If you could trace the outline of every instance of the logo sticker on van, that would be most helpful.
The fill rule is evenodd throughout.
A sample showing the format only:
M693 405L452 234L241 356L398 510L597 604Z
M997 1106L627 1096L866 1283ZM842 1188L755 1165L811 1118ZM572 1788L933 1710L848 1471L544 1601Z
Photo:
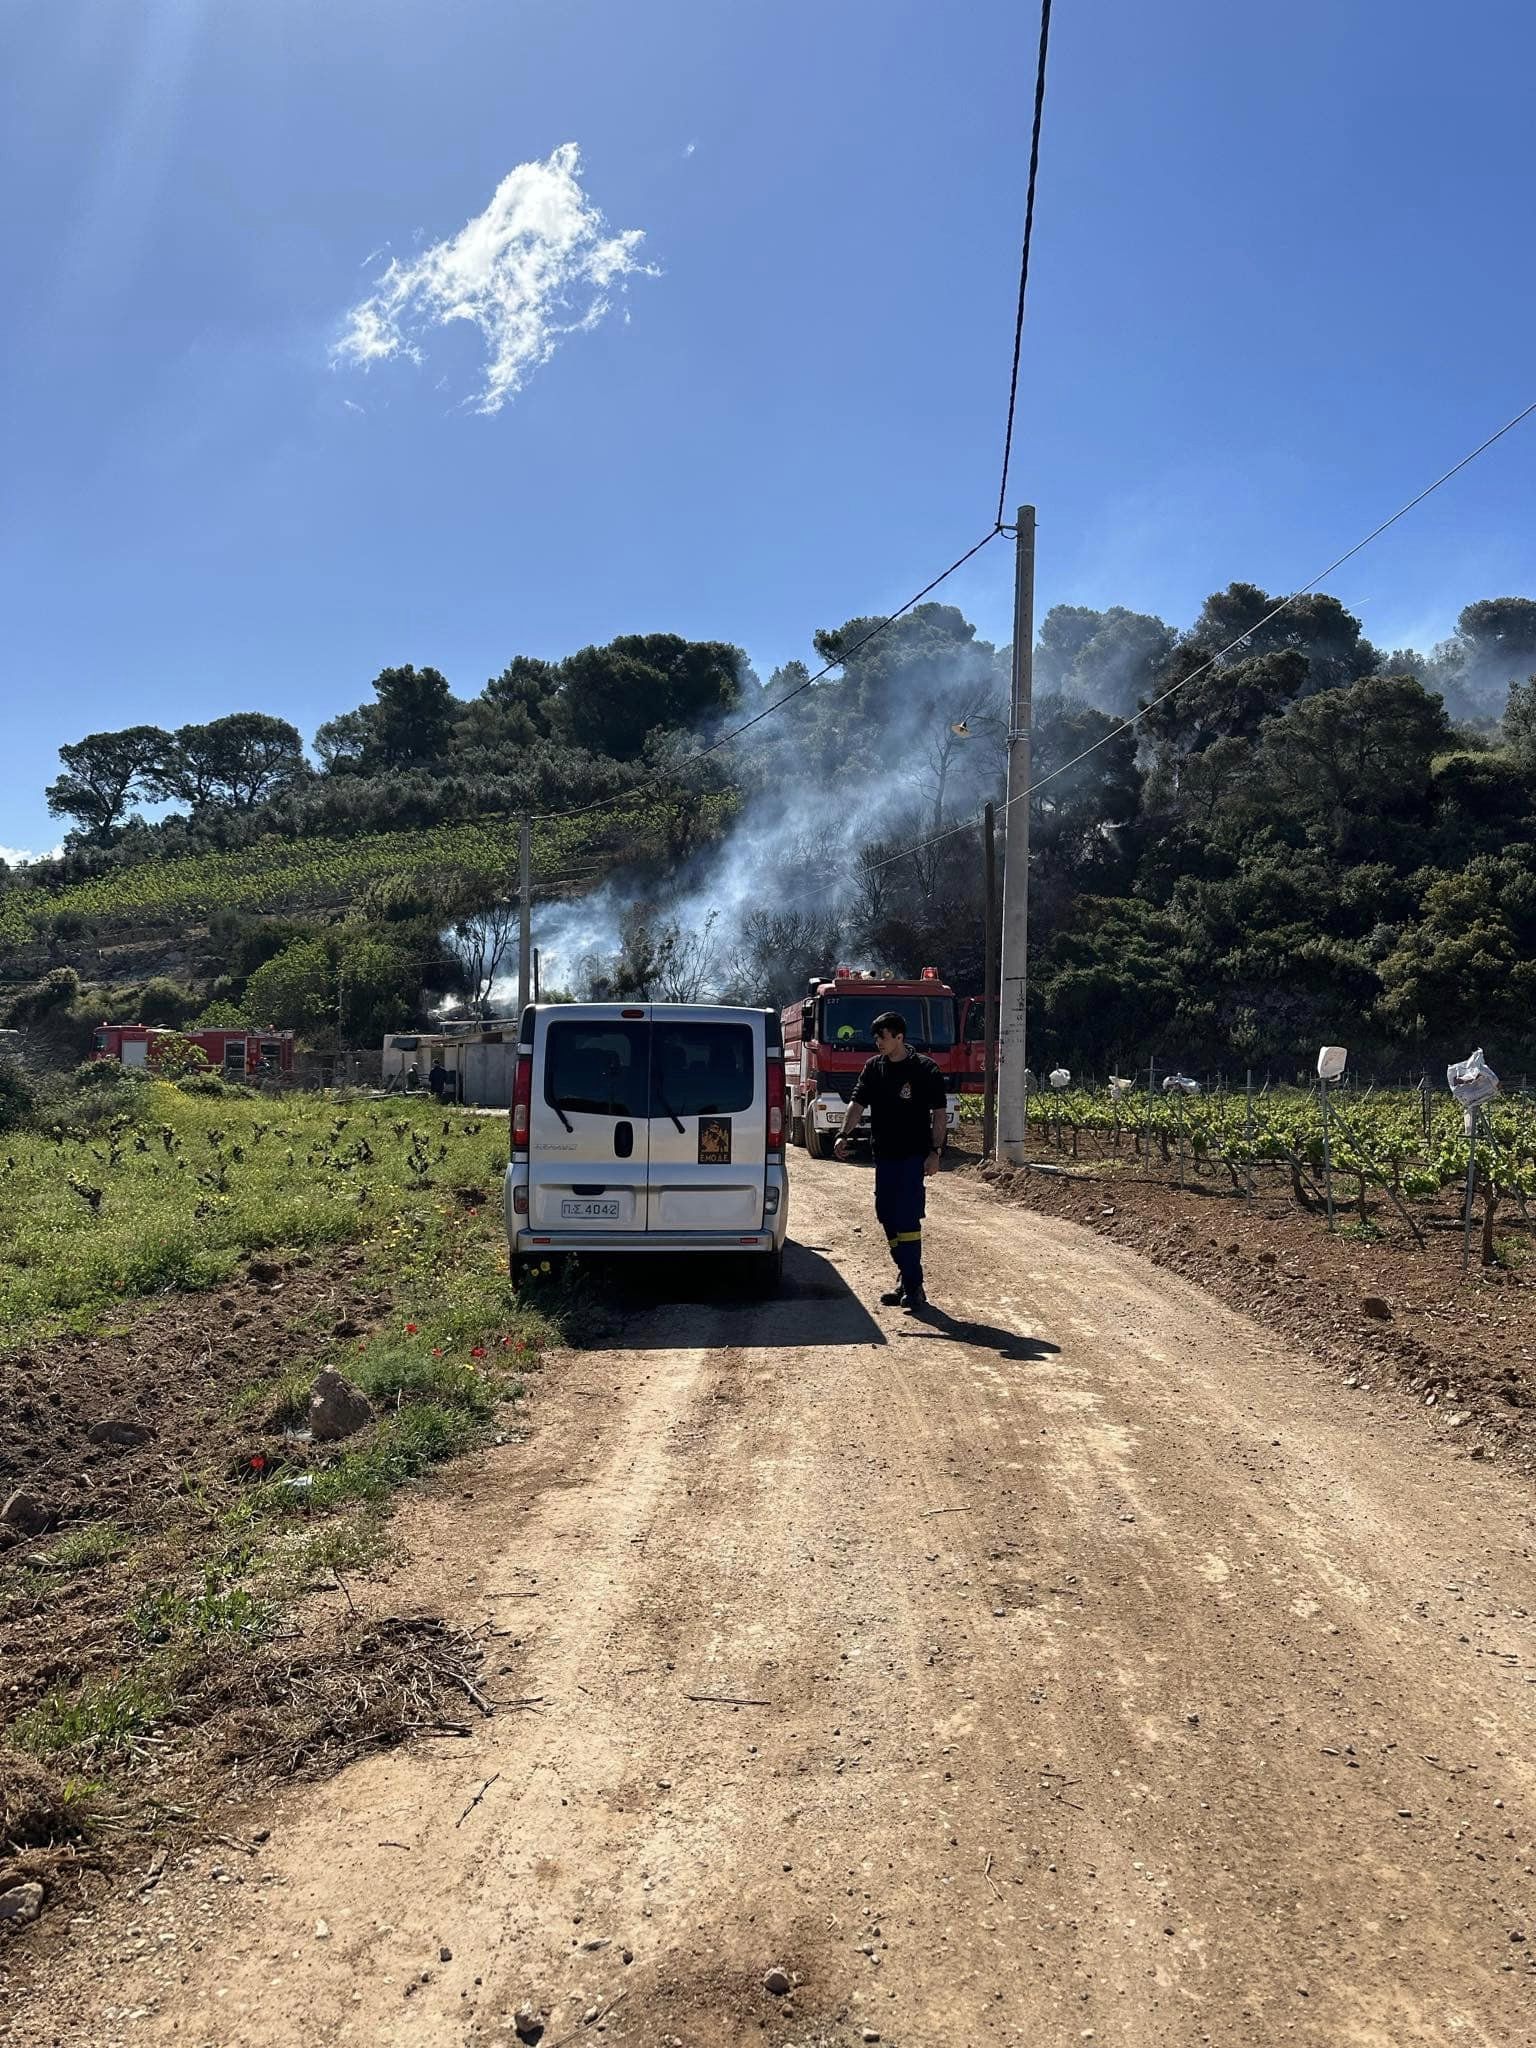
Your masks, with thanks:
M698 1161L702 1164L730 1164L732 1159L732 1126L730 1117L716 1116L700 1116L698 1130Z

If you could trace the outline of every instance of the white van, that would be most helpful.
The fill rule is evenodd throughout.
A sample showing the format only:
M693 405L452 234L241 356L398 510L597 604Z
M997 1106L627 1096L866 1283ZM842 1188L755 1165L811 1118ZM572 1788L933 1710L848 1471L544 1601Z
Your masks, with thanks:
M565 1253L722 1253L751 1259L762 1292L778 1289L789 1208L784 1152L784 1061L780 1022L773 1012L726 1005L640 1003L534 1005L523 1011L513 1085L510 1160L505 1183L505 1211L512 1270Z

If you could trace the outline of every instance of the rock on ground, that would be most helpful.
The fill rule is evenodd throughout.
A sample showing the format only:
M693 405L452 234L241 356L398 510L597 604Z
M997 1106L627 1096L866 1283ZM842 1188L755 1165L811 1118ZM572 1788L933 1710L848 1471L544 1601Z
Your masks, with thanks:
M354 1434L373 1419L374 1410L366 1395L344 1376L330 1368L323 1368L317 1376L309 1405L309 1424L315 1441L337 1441Z
M44 1534L51 1524L53 1518L47 1507L33 1495L22 1489L17 1489L11 1493L0 1510L0 1521L28 1537Z

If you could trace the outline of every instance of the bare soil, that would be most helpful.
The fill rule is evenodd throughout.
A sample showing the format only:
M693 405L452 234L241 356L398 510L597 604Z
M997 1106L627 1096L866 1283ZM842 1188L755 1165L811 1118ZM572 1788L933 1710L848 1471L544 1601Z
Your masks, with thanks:
M269 1482L305 1449L281 1444L258 1402L242 1411L237 1396L278 1384L307 1358L346 1351L389 1311L389 1297L362 1285L363 1254L348 1251L322 1267L309 1259L259 1260L216 1295L176 1296L138 1313L117 1329L44 1343L0 1359L0 1499L21 1486L47 1510L49 1528L31 1539L0 1528L0 1734L47 1695L137 1669L145 1653L128 1620L138 1599L185 1579L243 1488ZM471 1708L463 1688L482 1652L428 1610L358 1612L328 1572L336 1599L305 1602L274 1636L206 1640L178 1658L172 1703L154 1734L135 1744L130 1769L90 1770L92 1827L82 1841L57 1774L0 1745L0 1888L36 1877L48 1885L44 1913L28 1943L0 1961L0 1978L22 1978L66 1937L69 1911L135 1885L178 1845L251 1823L286 1777L316 1775L424 1725ZM47 1561L59 1541L110 1523L122 1533L124 1555L79 1571L50 1570ZM89 1431L109 1420L146 1431L143 1442L94 1443Z
M871 1306L890 1273L862 1170L796 1158L787 1293L778 1303L674 1297L640 1279L617 1301L620 1341L568 1354L541 1381L532 1436L467 1460L402 1517L413 1562L359 1599L431 1603L488 1648L481 1686L497 1710L468 1735L373 1754L324 1784L275 1794L262 1840L177 1854L146 1897L80 1918L73 1952L0 2031L15 2045L164 2043L230 2048L509 2044L527 2007L553 2044L1020 2044L1510 2048L1531 2038L1536 1996L1536 1521L1526 1480L1385 1384L1349 1392L1333 1367L1169 1269L1066 1221L998 1200L974 1172L945 1175L929 1203L930 1317Z
M235 1395L292 1369L348 1318L368 1328L390 1303L358 1285L364 1254L352 1251L323 1266L301 1253L296 1261L257 1261L263 1280L244 1272L215 1294L175 1296L133 1315L117 1328L25 1348L0 1357L0 1498L20 1486L43 1501L55 1530L110 1519L134 1530L162 1520L166 1497L179 1491L186 1472L234 1465L246 1451L271 1451L259 1430L259 1414L242 1421L231 1412ZM89 1438L91 1427L112 1419L149 1430L142 1446L95 1444Z
M210 1522L240 1484L257 1482L252 1458L269 1474L284 1455L264 1428L260 1406L237 1414L237 1395L277 1381L322 1347L339 1323L369 1329L387 1310L389 1301L358 1286L363 1255L353 1251L329 1267L258 1262L271 1280L243 1274L215 1295L173 1296L111 1331L50 1342L0 1359L0 1499L23 1487L49 1514L49 1529L33 1540L0 1527L0 1719L8 1721L58 1683L72 1683L121 1661L122 1573L112 1570L55 1577L40 1607L15 1597L19 1575L61 1535L111 1521L136 1543L196 1519L200 1492ZM95 1443L89 1431L108 1420L129 1423L149 1432L142 1444Z
M1423 1212L1426 1242L1420 1247L1395 1217L1385 1219L1377 1240L1353 1234L1353 1210L1341 1201L1332 1235L1323 1216L1300 1211L1272 1176L1253 1202L1213 1179L1184 1186L1087 1162L1012 1170L985 1165L979 1170L997 1194L1041 1212L1072 1221L1177 1272L1340 1371L1362 1391L1376 1384L1396 1386L1467 1434L1476 1455L1498 1454L1536 1474L1536 1258L1527 1260L1523 1235L1506 1238L1516 1263L1507 1269L1479 1264L1477 1228L1466 1272L1459 1219L1449 1210Z

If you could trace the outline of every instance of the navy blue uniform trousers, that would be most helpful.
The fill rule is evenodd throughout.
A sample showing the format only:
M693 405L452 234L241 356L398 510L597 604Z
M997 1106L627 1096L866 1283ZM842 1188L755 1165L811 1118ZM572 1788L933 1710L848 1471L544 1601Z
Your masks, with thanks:
M910 1296L923 1293L922 1246L922 1221L927 1203L923 1156L875 1161L875 1208L877 1219L885 1230L903 1288Z

